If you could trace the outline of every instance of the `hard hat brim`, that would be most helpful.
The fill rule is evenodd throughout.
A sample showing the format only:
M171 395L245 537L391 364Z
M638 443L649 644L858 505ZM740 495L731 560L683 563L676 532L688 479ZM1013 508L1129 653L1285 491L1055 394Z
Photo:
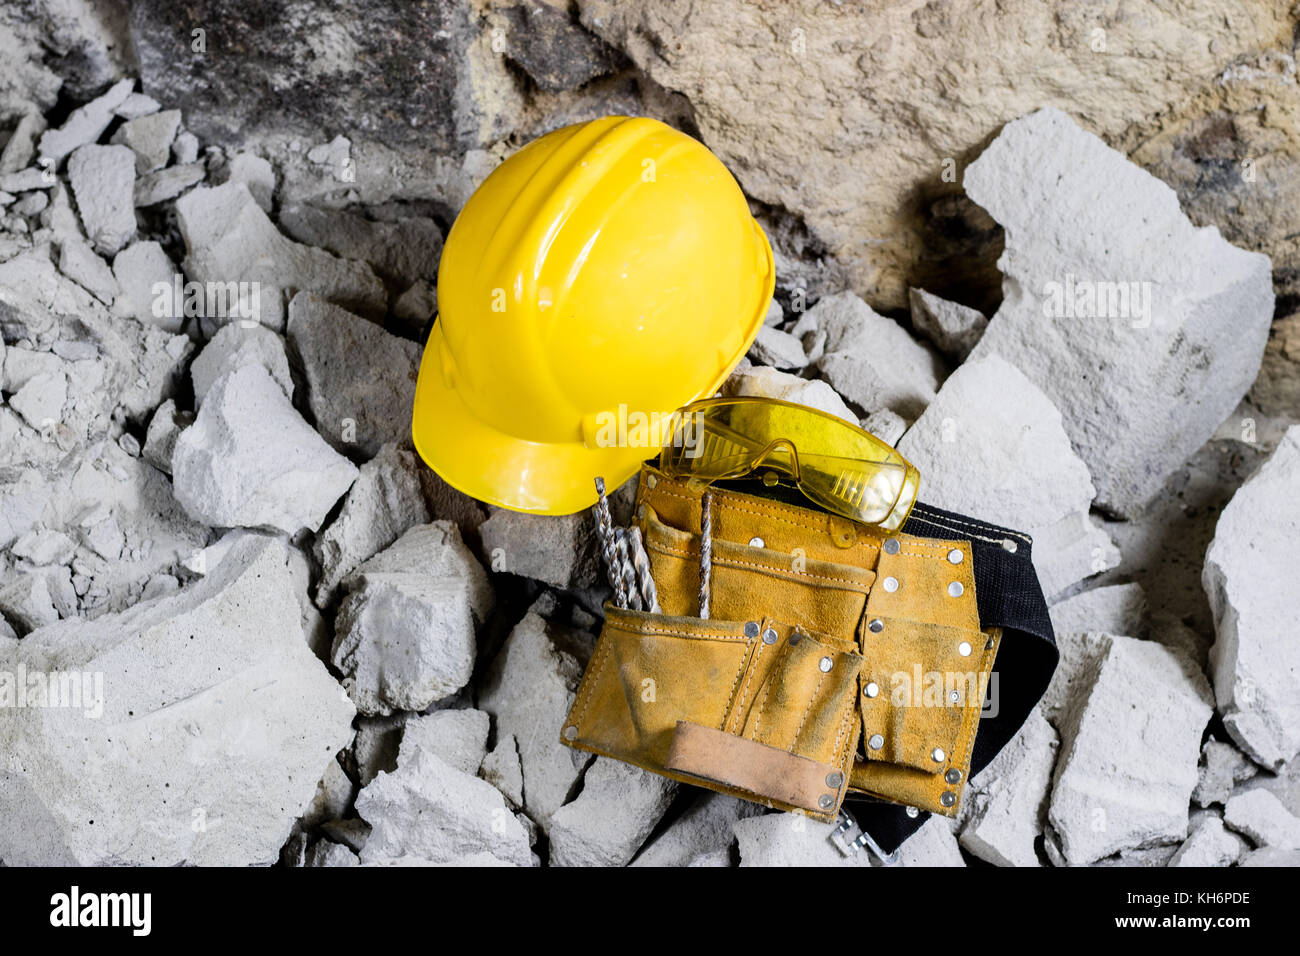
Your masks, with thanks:
M419 371L412 418L412 438L418 455L448 484L471 497L503 508L528 513L557 516L576 513L596 503L595 476L603 477L610 492L638 472L642 462L659 454L659 448L589 447L582 442L556 443L532 442L500 431L484 423L466 406L457 391L445 385L437 357L443 345L441 325L435 321L426 344Z

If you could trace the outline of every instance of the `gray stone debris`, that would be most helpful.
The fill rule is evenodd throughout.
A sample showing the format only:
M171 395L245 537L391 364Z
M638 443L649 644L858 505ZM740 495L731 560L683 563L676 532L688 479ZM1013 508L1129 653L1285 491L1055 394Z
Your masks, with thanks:
M114 255L131 241L137 231L134 207L135 157L131 150L123 146L102 146L91 144L78 148L69 158L67 169L69 183L76 201L85 233L97 252L107 256Z
M610 758L597 756L583 776L583 788L577 799L560 808L551 818L549 830L551 852L549 860L552 866L625 866L654 828L672 801L679 785L667 778Z
M26 194L12 205L10 212L27 217L32 217L37 215L46 208L49 202L48 196L43 192L34 191Z
M218 178L219 182L243 182L256 202L265 212L270 213L272 209L276 183L275 172L270 162L264 158L251 153L241 152L232 157ZM322 244L306 241L306 245L319 246ZM281 217L280 228L288 230ZM350 256L344 258L360 258Z
M787 813L769 813L738 820L732 827L739 845L740 867L868 867L872 865L870 854L860 851L846 856L828 839L837 825L812 821L802 815Z
M1202 761L1198 773L1198 781L1192 796L1193 804L1202 807L1226 803L1235 785L1251 778L1257 771L1256 766L1234 746L1210 738L1202 748Z
M362 715L357 718L357 732L351 753L357 776L362 786L367 786L380 772L396 770L402 734L409 715L402 711L391 715L369 717Z
M1001 866L1040 866L1034 844L1045 825L1053 770L1059 745L1058 734L1037 708L1030 715L1016 736L993 761L972 779L966 800L967 818L960 835L961 846L979 859Z
M10 407L21 415L26 422L36 431L45 433L61 422L68 394L68 379L63 371L37 374L27 380L9 400Z
M405 328L416 334L422 334L426 326L437 311L437 302L436 285L429 280L418 279L394 299L391 310L393 316L403 324Z
M480 772L481 777L498 789L505 797L510 806L517 809L523 807L523 773L516 739L512 733L500 736L494 749L486 755L481 765Z
M280 335L260 325L246 326L241 322L222 326L195 359L190 368L196 408L200 408L205 397L216 382L226 373L248 366L258 366L264 369L280 387L288 398L293 398L293 384L283 339Z
M472 709L448 709L434 712L428 715L411 717L405 722L398 758L399 766L408 760L416 749L422 749L438 756L448 764L463 773L477 775L487 752L487 741L490 729L490 717L486 712Z
M368 315L381 315L385 306L384 286L364 263L336 258L328 252L296 243L282 236L242 182L231 182L221 186L195 188L176 201L177 222L186 244L185 275L196 282L258 282L260 321L277 332L283 330L285 319L284 290L308 290L353 311ZM223 316L207 316L205 322L215 327L227 321ZM378 359L371 368L384 367Z
M126 121L114 134L110 142L128 147L135 153L136 173L143 175L160 169L167 165L172 143L180 127L181 113L177 110L159 111Z
M329 840L320 840L307 849L304 865L310 867L348 867L360 865L359 857L354 851L347 847Z
M42 135L39 142L39 155L57 162L81 146L94 143L113 120L115 110L124 103L131 93L134 83L133 79L123 79L116 83L104 94L73 111L63 126L56 130L49 130Z
M997 356L965 362L946 382L936 398L898 443L898 450L922 472L925 502L1025 532L1033 539L1033 558L1044 592L1049 600L1083 578L1117 565L1120 556L1106 534L1094 524L1088 512L1095 492L1087 467L1074 452L1058 412L1046 395L1015 368Z
M0 175L6 175L26 168L35 156L36 148L36 138L48 128L45 119L39 112L32 111L24 114L18 121L8 140L0 151Z
M161 284L171 289L179 272L157 241L140 241L132 244L117 254L113 260L113 272L121 292L115 311L132 317L145 324L151 324L170 332L178 332L184 325L184 312L173 303L170 309L166 307L169 298L157 296L155 289Z
M110 267L88 244L79 238L69 238L63 242L60 251L59 270L93 294L107 306L111 306L119 291L118 284Z
M1300 426L1292 426L1264 465L1235 494L1221 515L1205 560L1202 581L1214 615L1217 638L1209 656L1217 704L1229 734L1250 757L1263 766L1274 770L1300 752L1300 694L1296 693L1295 675L1300 672L1300 643L1293 639L1293 624L1300 616L1300 590L1296 589L1293 558L1300 527Z
M150 421L142 454L145 461L164 473L171 475L172 459L176 441L182 431L193 423L193 413L178 410L173 399L167 399L155 412Z
M416 747L399 762L396 771L380 773L356 798L357 811L372 828L359 857L367 864L410 856L427 864L454 864L468 862L479 854L486 854L503 864L530 867L533 861L527 830L506 805L503 796L489 784L450 765L434 753Z
M1004 300L971 358L999 353L1026 374L1060 409L1066 433L1093 475L1099 506L1131 518L1158 492L1165 478L1191 456L1234 409L1258 373L1274 308L1269 258L1225 243L1215 227L1195 228L1182 212L1174 191L1051 107L1010 123L965 173L963 187L1007 232L1007 244L999 264L1004 273Z
M907 429L908 425L896 412L886 408L872 413L862 421L861 427L890 445L895 447Z
M1240 861L1239 865L1246 867L1300 867L1300 851L1287 851L1274 848L1260 848L1246 854Z
M363 714L386 714L396 710L421 710L463 688L472 674L476 648L475 623L486 618L493 600L486 574L462 542L457 529L448 521L413 527L388 548L366 561L343 583L349 593L338 610L331 659L344 676L344 685Z
M326 607L336 598L338 586L358 565L392 543L410 527L430 521L433 517L425 497L422 477L427 472L414 454L387 443L371 460L362 465L357 479L347 493L337 517L318 534L312 550L322 571L314 598L319 606Z
M227 374L212 386L194 424L177 438L172 465L176 498L195 520L222 527L268 527L293 535L302 529L318 530L328 512L358 476L356 466L332 450L300 417L279 386L261 366L245 366Z
M401 288L406 288L419 280L435 281L443 244L441 230L432 219L421 217L400 218L394 221L372 221L350 211L325 209L303 204L292 204L281 209L278 222L287 235L299 242L326 249L344 258L366 261L379 276Z
M340 818L350 809L359 790L347 775L336 758L328 762L311 801L300 817L303 826L317 826L329 820Z
M895 865L903 867L963 867L967 864L961 854L957 838L953 834L950 822L947 818L932 815L916 832L905 840L899 848Z
M1287 850L1300 850L1300 819L1291 813L1273 793L1260 787L1229 797L1224 809L1224 820L1228 827L1247 836L1255 846Z
M1192 661L1155 643L1107 634L1100 639L1105 649L1086 694L1079 694L1058 723L1062 741L1048 815L1065 859L1071 864L1090 863L1120 851L1180 841L1187 835L1189 800L1195 786L1201 736L1211 713L1209 686ZM1140 724L1134 725L1134 713L1143 714Z
M493 715L498 738L508 734L516 738L523 775L523 791L529 816L547 832L554 813L567 802L592 755L561 744L559 732L574 700L574 692L582 675L583 662L575 655L577 636L530 612L516 625L493 664L480 693L479 706Z
M1216 814L1203 814L1191 827L1188 837L1167 864L1172 867L1217 867L1230 866L1238 860L1244 850L1243 840L1224 829L1223 819Z
M7 782L0 790L0 815L11 824L0 829L0 855L9 865L251 865L273 863L299 811L308 805L324 768L350 736L353 711L343 692L303 643L298 606L280 542L255 535L237 545L213 573L174 595L91 621L66 621L33 633L4 653L3 671L25 666L28 675L62 673L94 675L88 705L16 709L0 725L0 767Z
M808 362L808 358L800 341L792 335L765 324L759 329L755 339L749 350L749 356L757 365L786 369L803 368Z
M896 322L877 313L850 291L822 298L801 320L827 336L824 352L816 363L823 376L843 396L868 413L887 407L907 419L917 418L933 398L939 386L941 362L928 348L915 340Z
M1081 592L1052 605L1048 610L1054 631L1059 634L1065 632L1102 632L1133 637L1146 637L1149 625L1149 610L1145 593L1139 584L1127 583L1097 587Z
M726 795L702 790L688 809L642 849L632 866L659 867L691 865L691 861L708 854L721 853L727 857L735 841L734 826L739 820L763 814L765 809L757 804Z
M319 431L335 448L372 457L388 441L409 448L411 416L421 352L419 344L390 334L380 326L352 314L314 294L301 291L289 304L288 336L303 365L307 382L307 398ZM354 361L358 355L366 356L367 375L357 375Z
M594 520L588 510L565 516L539 516L498 508L479 528L484 563L494 571L516 574L542 581L560 588L582 588L594 584L601 575L599 549L596 543Z
M910 288L909 295L912 321L915 327L948 357L958 362L964 361L979 340L988 324L988 319L978 310L944 299L918 288Z
M726 384L726 392L736 396L752 396L778 399L815 408L857 424L857 417L834 390L826 382L815 379L809 380L793 374L766 367L754 367L733 374Z
M138 207L148 207L173 199L204 180L206 176L206 168L203 163L194 162L186 164L175 165L140 176L136 181L134 192L134 204Z
M116 116L131 120L157 112L160 108L160 104L151 97L141 93L132 92L112 111Z
M194 163L198 157L199 147L198 138L192 133L187 131L179 134L172 144L172 156L175 163L180 166L188 165Z
M552 92L574 89L617 68L621 58L617 52L577 23L567 9L537 0L523 0L499 8L499 14L506 22L507 56L521 67L541 89Z
M25 169L0 176L0 190L13 194L22 193L34 190L48 189L55 185L57 180L52 171L42 167L30 167Z

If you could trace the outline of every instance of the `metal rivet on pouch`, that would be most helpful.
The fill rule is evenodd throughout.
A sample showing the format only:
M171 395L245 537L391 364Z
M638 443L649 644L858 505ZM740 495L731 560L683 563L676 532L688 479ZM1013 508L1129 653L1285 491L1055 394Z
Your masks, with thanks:
M888 576L883 581L884 591L892 593L898 590L899 586L899 582L894 576Z
M957 703L960 698L959 692L954 690L950 693L949 698L951 703Z
M637 506L636 512L636 516L638 520L645 518L646 508L644 504Z
M843 782L843 776L840 772L836 771L827 775L826 780L826 785L837 790Z
M945 774L945 780L950 784L954 784L959 783L962 778L962 772L958 769L954 768L948 770Z
M761 548L765 547L764 539L758 536L755 536L750 539L748 543L751 547Z
M578 730L576 726L569 725L564 730L564 737L568 740L576 739L578 735Z
M899 553L901 545L898 539L890 537L884 542L883 549L887 554L893 555Z
M759 632L759 624L753 621L745 622L744 629L744 633L746 637L756 637Z
M994 642L992 638L988 638L985 646L985 650L992 650Z
M905 811L908 817L914 819L919 816L919 808L912 806L908 806Z
M833 666L833 659L829 656L823 656L819 663L819 669L824 673L829 672Z
M962 551L958 549L953 549L948 552L947 557L949 562L955 565L962 563L964 556Z
M871 620L868 625L869 630L873 633L878 633L882 631L884 626L883 621L878 618Z
M971 645L967 642L964 641L959 644L957 649L959 654L964 657L970 656L972 649Z
M951 597L960 597L964 592L964 587L960 581L953 581L948 585L947 592Z
M658 478L652 474L647 476L647 487L652 490L656 487Z
M835 799L834 795L830 794L824 794L819 797L818 804L823 809L829 809L834 806Z
M878 750L882 748L884 743L884 739L882 735L876 734L869 739L868 744L869 748L873 750Z
M777 641L778 637L776 630L769 627L763 631L762 637L764 644L773 644Z
M930 756L933 761L937 763L941 763L945 761L946 755L943 749L936 747L931 751Z
M1003 539L1001 545L1005 550L1011 553L1016 553L1018 547L1016 542L1011 539Z
M879 692L879 686L874 682L869 682L863 689L863 694L869 698L874 698L878 696Z
M940 798L941 805L945 807L952 807L956 801L956 797L951 791L945 791Z

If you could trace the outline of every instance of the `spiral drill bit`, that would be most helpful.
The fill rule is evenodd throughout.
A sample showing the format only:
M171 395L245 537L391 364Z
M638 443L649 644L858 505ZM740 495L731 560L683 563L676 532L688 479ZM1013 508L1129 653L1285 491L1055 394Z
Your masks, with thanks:
M598 502L593 507L608 579L614 591L614 599L617 607L628 608L628 593L621 574L616 539L606 493L605 484L602 477L595 477L595 483L598 493Z
M712 493L707 491L702 494L701 503L700 573L699 578L699 618L708 619L710 615L711 587L712 511Z

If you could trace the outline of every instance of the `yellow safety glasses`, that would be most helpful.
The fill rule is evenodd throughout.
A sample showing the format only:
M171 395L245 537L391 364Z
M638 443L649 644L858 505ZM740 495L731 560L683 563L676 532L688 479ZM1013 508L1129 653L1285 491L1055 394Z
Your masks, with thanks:
M887 530L896 530L904 523L916 499L920 473L889 445L864 430L836 416L801 405L765 398L714 398L692 403L679 411L671 439L662 449L658 467L670 476L707 482L748 477L760 478L765 484L792 483L809 499L828 511Z

